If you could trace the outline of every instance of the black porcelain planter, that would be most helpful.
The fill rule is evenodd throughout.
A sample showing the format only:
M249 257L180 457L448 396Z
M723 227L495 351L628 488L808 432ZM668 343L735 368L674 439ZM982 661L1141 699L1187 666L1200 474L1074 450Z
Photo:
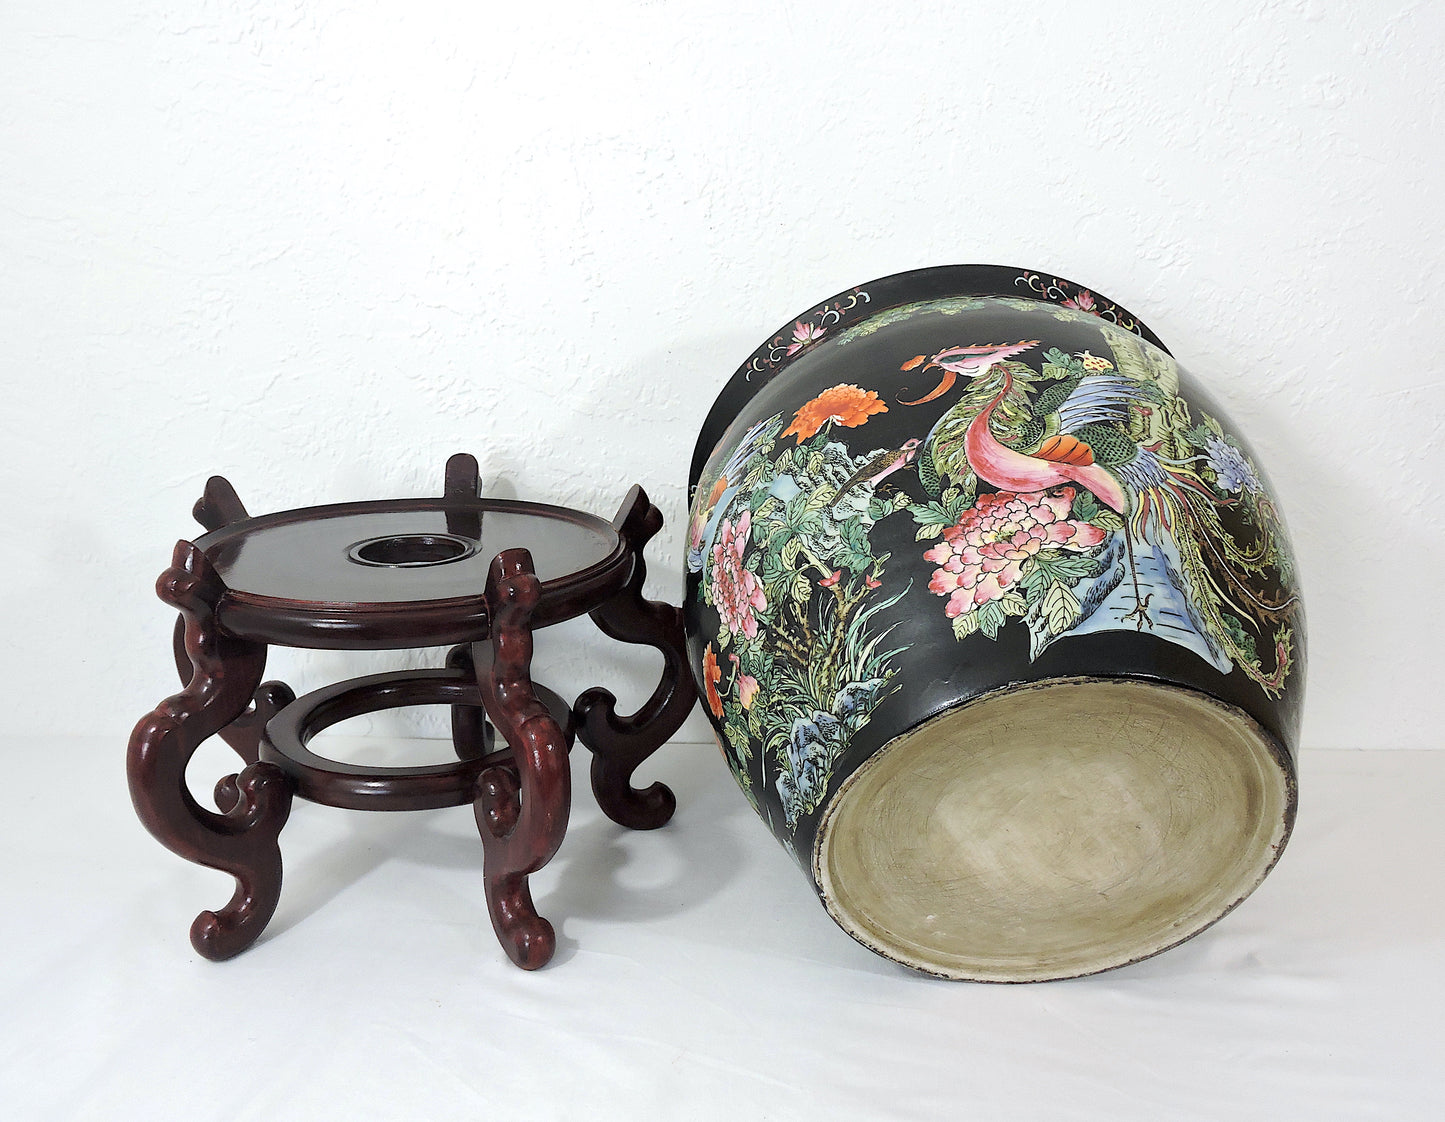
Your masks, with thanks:
M1019 981L1075 976L1126 964L1177 944L1212 923L1257 887L1284 847L1296 812L1295 747L1302 698L1303 622L1288 540L1264 475L1238 432L1136 317L1094 293L1048 275L994 266L953 266L896 275L847 292L801 316L756 351L722 392L703 426L692 470L687 615L691 660L725 757L744 793L809 875L832 917L857 940L906 965L948 978Z

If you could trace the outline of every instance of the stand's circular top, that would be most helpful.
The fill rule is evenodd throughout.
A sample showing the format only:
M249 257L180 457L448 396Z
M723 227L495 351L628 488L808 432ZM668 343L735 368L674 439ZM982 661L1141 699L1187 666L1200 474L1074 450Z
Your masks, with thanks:
M299 647L347 649L388 649L476 641L486 637L491 623L485 589L492 560L504 550L527 549L542 589L531 615L532 627L546 626L590 611L624 585L634 558L612 523L581 511L522 501L449 496L360 502L304 508L239 519L194 540L226 588L216 612L221 628L240 638Z
M482 595L492 559L502 550L525 547L531 554L536 574L544 585L566 584L614 561L621 551L620 537L610 523L595 516L550 505L495 499L419 498L348 503L305 508L246 518L205 534L196 540L230 591L270 599L355 606L429 602Z

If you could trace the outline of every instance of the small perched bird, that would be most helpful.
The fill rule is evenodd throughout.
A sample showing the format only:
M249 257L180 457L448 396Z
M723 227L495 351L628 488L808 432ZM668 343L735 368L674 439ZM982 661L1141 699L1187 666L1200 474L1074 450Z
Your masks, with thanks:
M915 438L907 440L899 449L882 451L869 458L844 482L833 502L835 508L852 488L861 483L870 482L876 487L886 477L909 466L915 459L923 440Z
M902 365L903 372L921 368L921 373L937 366L945 372L938 386L926 395L913 401L899 401L904 405L918 405L935 399L948 391L960 374L972 379L981 378L995 364L1011 358L1040 344L1040 340L1027 340L1014 344L988 344L950 347L936 353L930 358L920 354Z

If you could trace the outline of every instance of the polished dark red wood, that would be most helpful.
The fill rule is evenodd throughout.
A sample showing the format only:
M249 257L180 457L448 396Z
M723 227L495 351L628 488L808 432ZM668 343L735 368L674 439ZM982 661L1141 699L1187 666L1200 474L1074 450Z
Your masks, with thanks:
M295 699L295 693L283 682L275 680L262 683L257 689L248 708L218 733L246 763L255 763L258 757L258 743L268 721ZM173 633L173 652L179 677L183 687L189 684L193 673L193 666L186 647L186 621L183 615L178 617ZM218 804L224 811L230 804L220 796L218 787Z
M484 771L479 779L474 810L484 848L487 898L494 930L511 959L523 969L536 969L548 962L556 949L553 926L536 913L527 878L550 860L562 842L570 810L571 787L567 740L561 727L539 698L530 675L533 646L531 615L541 595L529 551L514 548L497 555L488 574L487 599L494 613L489 640L472 646L472 658L486 713L515 753L511 766L500 764Z
M176 547L171 567L163 572L156 587L161 600L180 611L185 626L184 643L193 670L183 691L166 699L136 725L129 743L127 766L130 791L137 814L153 835L174 852L191 861L232 874L237 884L230 902L219 910L201 912L191 926L191 941L197 952L210 959L226 959L249 946L269 921L278 902L282 873L278 836L288 817L293 794L290 780L272 764L256 761L222 782L226 809L220 814L199 806L186 787L185 772L192 754L209 737L228 727L247 707L264 671L266 647L224 634L215 624L215 608L225 588L203 551L183 540Z
M316 690L295 701L269 723L260 746L260 759L276 764L295 782L297 796L320 804L349 809L401 811L433 809L473 803L478 776L488 767L511 763L511 749L491 750L491 735L484 736L481 752L439 764L396 766L354 764L325 758L310 750L310 740L333 724L357 716L394 708L434 704L466 707L480 713L484 701L474 672L450 667L387 672L353 679ZM562 732L567 748L573 741L572 714L567 704L552 691L537 684L535 692Z
M662 516L639 486L634 485L613 522L634 563L625 586L589 614L605 635L623 642L656 646L665 659L662 675L651 696L632 716L618 717L615 696L599 686L585 691L575 702L579 737L594 754L590 777L597 803L610 818L632 829L654 829L667 823L676 809L675 796L664 784L654 783L641 792L631 786L632 772L678 728L696 701L695 685L684 661L685 641L682 612L675 606L642 598L646 572L643 547L662 528Z
M684 660L680 609L641 597L646 571L642 550L662 525L659 512L635 486L612 522L565 508L482 498L475 458L461 453L447 462L443 497L334 505L251 517L226 479L212 476L194 513L208 532L194 543L180 542L157 590L181 614L173 642L183 689L140 720L131 739L127 772L138 815L156 837L182 857L232 873L238 886L230 904L196 918L191 941L209 959L233 956L256 940L275 909L282 879L278 836L294 798L356 809L412 810L473 803L483 845L485 891L494 928L510 959L527 970L545 965L555 950L555 931L533 905L527 878L548 862L562 843L570 810L569 748L579 736L593 753L592 786L603 809L614 820L631 828L653 829L671 818L676 798L659 782L639 792L630 785L633 771L677 730L696 697ZM655 646L664 656L663 675L649 700L632 716L619 717L609 691L584 690L573 707L530 677L534 629L586 613L614 640ZM443 704L451 709L455 760L425 767L375 767L330 761L309 749L310 739L337 721L388 707ZM313 648L395 649L456 643L445 668L390 672L339 683L297 698L283 682L260 682L271 643ZM184 772L198 745L219 733L247 764L215 785L217 812L202 807L188 794ZM474 588L466 574L479 573L476 550L511 537L538 546L547 560L545 578L530 548L500 547ZM333 584L336 598L314 598Z

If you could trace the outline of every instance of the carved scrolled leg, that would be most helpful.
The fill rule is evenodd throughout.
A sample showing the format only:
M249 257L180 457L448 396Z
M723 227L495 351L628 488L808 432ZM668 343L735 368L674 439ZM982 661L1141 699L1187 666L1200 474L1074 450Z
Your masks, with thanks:
M283 681L269 681L261 684L252 697L250 707L218 733L248 765L257 762L259 741L266 724L276 713L295 700L295 694ZM193 505L193 516L206 530L216 530L249 517L246 509L228 480L221 476L213 476L208 479L201 498ZM186 619L183 613L177 620L173 635L173 653L182 687L189 685L193 672L192 660L186 649ZM217 785L215 795L217 806L224 813L235 805L237 791L231 777L226 777Z
M641 593L647 572L642 548L660 530L663 520L640 486L633 486L613 523L635 560L627 584L612 598L589 614L605 635L622 642L655 646L665 657L661 680L648 700L632 716L618 716L614 694L598 686L579 695L574 707L579 737L593 753L591 784L600 807L614 821L634 829L652 829L664 825L673 815L677 801L669 788L658 782L641 791L631 787L633 771L676 732L696 701L696 692L686 663L682 612L678 607L644 599Z
M163 701L136 725L128 745L127 770L132 801L143 824L162 844L187 860L233 874L237 884L232 900L218 911L202 911L191 927L191 942L199 954L214 960L229 958L252 944L272 917L279 896L282 868L277 837L289 814L293 788L288 778L273 764L253 762L218 786L218 799L230 805L223 814L206 810L191 796L185 781L186 766L199 745L234 722L251 701L265 667L266 646L225 635L216 627L214 613L225 586L201 550L191 543L182 541L156 587L162 600L180 611L184 624L184 646L192 668L183 691Z
M533 641L529 620L541 590L527 550L513 549L500 553L490 567L486 595L491 615L490 640L472 645L472 658L488 716L512 750L513 763L490 767L480 775L474 810L484 848L486 891L494 930L512 961L524 969L538 969L550 960L556 947L553 926L535 912L527 877L550 861L564 838L570 807L570 777L567 735L536 694L530 675Z
M260 738L268 721L295 699L293 690L281 680L262 682L251 697L249 707L218 733L222 739L248 764L257 762ZM178 617L173 634L173 652L181 685L188 686L195 671L186 644L186 618L183 614ZM234 789L225 778L217 785L216 798L219 809L227 811L234 801Z

